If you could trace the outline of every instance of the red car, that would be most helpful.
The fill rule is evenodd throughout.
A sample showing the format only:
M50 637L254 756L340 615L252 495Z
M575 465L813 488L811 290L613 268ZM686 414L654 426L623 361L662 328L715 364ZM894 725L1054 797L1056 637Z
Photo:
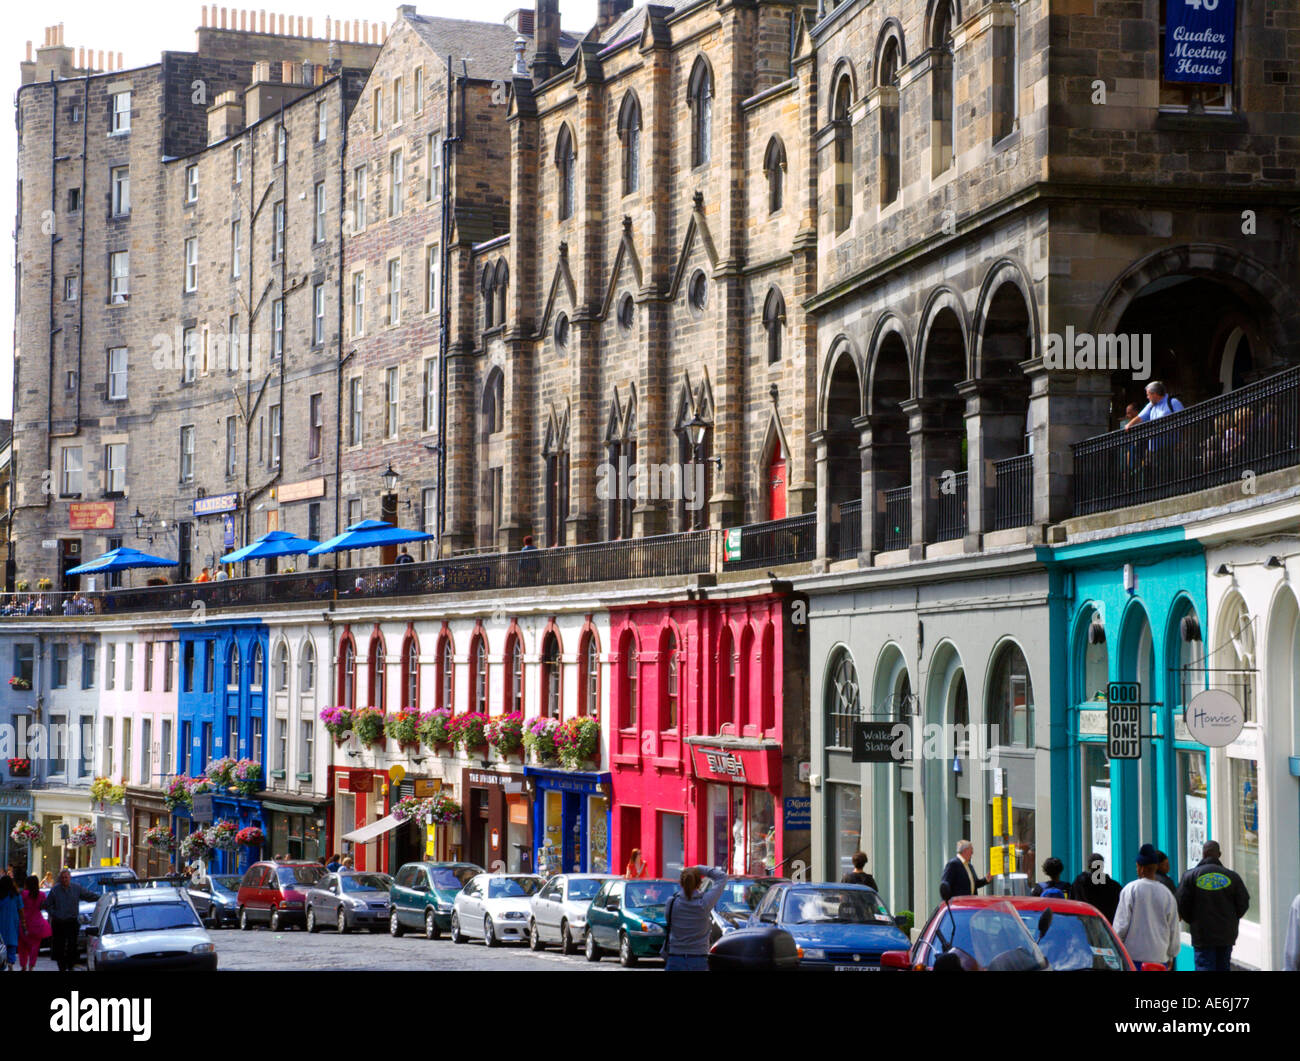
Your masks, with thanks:
M306 894L327 872L325 867L313 862L281 862L265 861L256 863L248 869L241 880L236 897L239 925L242 930L249 930L254 923L265 921L274 932L290 924L305 925Z
M1013 911L1021 920L1053 971L1134 971L1138 968L1104 916L1091 904L1067 899L1018 896L964 896L951 899L951 914L942 903L936 908L910 951L886 952L882 957L882 968L930 970L947 943L959 955L964 970L977 971L985 968L984 955L990 950L989 913ZM1039 928L1044 913L1050 909L1053 916L1040 937ZM1141 971L1164 971L1163 964L1141 963Z

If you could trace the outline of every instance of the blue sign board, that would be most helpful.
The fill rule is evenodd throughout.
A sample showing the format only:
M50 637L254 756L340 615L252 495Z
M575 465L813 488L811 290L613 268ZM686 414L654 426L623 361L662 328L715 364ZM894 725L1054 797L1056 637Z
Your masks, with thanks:
M786 830L811 830L811 797L785 797L783 801L783 825Z
M217 495L193 499L193 516L206 516L235 511L238 506L238 493Z
M1165 33L1164 81L1228 85L1232 81L1235 17L1235 0L1168 0Z
M234 545L236 540L234 518L228 514L223 517L223 543L225 547L230 547Z

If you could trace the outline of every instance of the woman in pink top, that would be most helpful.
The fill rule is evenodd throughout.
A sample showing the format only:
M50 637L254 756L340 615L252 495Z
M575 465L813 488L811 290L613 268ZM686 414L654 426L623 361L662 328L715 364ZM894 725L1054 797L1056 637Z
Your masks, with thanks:
M648 865L642 858L639 848L634 848L631 853L625 872L625 878L630 879L642 879L648 877Z
M41 942L52 934L52 928L41 912L44 902L44 897L40 891L38 878L33 875L28 877L21 895L23 902L20 918L19 963L22 971L31 971L35 966Z

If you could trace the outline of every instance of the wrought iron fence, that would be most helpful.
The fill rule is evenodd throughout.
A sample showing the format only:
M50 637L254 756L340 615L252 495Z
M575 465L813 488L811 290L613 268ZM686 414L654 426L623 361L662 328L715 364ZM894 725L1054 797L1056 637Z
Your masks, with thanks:
M737 558L724 560L724 570L741 570L763 566L802 562L813 559L816 552L816 512L783 519L748 525L740 528L740 552Z
M1031 453L994 462L996 481L994 523L995 531L1025 526L1032 522L1032 484L1033 462Z
M1300 463L1300 365L1172 415L1073 444L1075 516L1142 504L1218 486Z
M842 503L839 507L840 516L838 525L838 533L831 555L841 559L856 557L861 552L862 534L862 501L860 499Z
M940 479L936 541L945 541L963 538L967 532L968 522L968 472L955 473L951 491L944 479Z
M884 491L885 508L881 538L882 551L892 551L909 547L911 543L911 485Z

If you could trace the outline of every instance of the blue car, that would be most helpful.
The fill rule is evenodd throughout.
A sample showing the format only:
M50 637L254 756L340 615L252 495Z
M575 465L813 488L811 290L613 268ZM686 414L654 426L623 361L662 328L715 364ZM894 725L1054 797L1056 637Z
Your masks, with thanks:
M800 883L779 883L771 886L748 921L748 927L776 926L790 933L799 948L799 967L840 971L879 970L882 952L909 947L910 941L874 890L864 885Z

